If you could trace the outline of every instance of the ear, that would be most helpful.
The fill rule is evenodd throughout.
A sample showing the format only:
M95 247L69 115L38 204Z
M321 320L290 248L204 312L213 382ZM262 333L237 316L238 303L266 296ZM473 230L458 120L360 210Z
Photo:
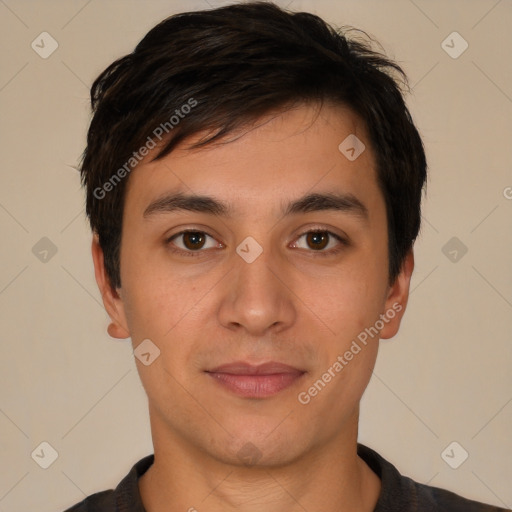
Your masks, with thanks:
M104 255L99 243L98 235L94 233L92 241L92 245L91 249L95 272L95 278L101 294L104 306L112 321L107 330L108 334L112 337L122 339L130 337L130 334L127 325L123 302L117 290L112 287L104 265Z
M398 332L402 318L405 312L408 300L410 283L411 278L414 267L414 256L412 247L408 252L402 264L400 272L395 281L389 288L384 310L383 315L384 326L380 333L380 338L385 339L392 338Z

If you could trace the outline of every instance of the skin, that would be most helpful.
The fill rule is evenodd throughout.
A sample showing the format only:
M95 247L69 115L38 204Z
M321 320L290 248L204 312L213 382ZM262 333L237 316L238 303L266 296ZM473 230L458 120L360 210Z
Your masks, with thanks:
M184 143L160 161L150 162L148 157L131 173L126 193L121 246L121 288L112 291L105 273L102 251L95 236L92 245L96 279L111 321L108 332L113 338L132 338L133 348L148 338L162 351L148 367L136 359L137 368L148 398L155 462L138 482L146 511L225 511L373 511L381 488L378 477L356 453L359 404L375 364L379 340L394 337L405 312L414 260L411 248L392 287L388 282L388 241L385 202L376 180L375 161L363 122L346 107L302 105L261 119L228 143L190 151ZM237 396L222 387L204 371L238 359L258 363L276 360L306 371L290 388L270 397L257 399ZM212 196L233 206L232 218L187 211L166 212L143 218L144 209L162 193L177 191ZM354 194L368 209L367 221L347 211L318 211L282 216L281 205L311 192L334 192ZM397 303L403 308L306 406L297 400L298 392L307 391L350 346L353 340ZM349 161L337 148L349 134L355 134L367 147L355 161ZM235 250L248 235L254 238L264 250L254 262L248 264ZM318 227L349 239L347 246L330 237L325 248L304 234ZM189 227L209 235L199 251L182 235L167 243L168 238ZM254 464L244 464L237 452L248 442L258 457ZM171 252L172 246L189 252L190 256ZM337 254L319 255L335 248L342 249Z

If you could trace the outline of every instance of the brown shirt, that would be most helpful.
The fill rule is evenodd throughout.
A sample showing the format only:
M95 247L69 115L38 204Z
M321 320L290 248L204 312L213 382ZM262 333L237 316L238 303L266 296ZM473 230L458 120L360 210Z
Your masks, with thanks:
M375 451L358 443L358 454L381 479L381 492L374 512L503 512L510 509L501 508L466 499L449 491L415 482L409 478L401 475L393 465L384 459ZM93 494L64 512L146 512L143 506L138 486L138 479L150 466L154 460L154 454L145 457L136 463L125 477L114 490L107 490Z

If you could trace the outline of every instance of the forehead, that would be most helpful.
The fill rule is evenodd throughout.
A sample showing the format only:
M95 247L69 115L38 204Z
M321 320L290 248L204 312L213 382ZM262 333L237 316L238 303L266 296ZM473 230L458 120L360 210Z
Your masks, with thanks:
M304 196L306 192L326 191L358 197L365 196L368 201L378 192L374 158L364 123L348 108L326 104L321 109L304 105L288 111L274 113L259 119L255 123L227 136L221 141L196 149L189 149L192 144L204 137L205 133L199 133L178 145L171 153L158 160L149 161L155 156L154 152L131 173L125 200L142 215L151 203L172 191L198 195L206 195L226 198L232 214L242 214L249 208L258 210L263 206L267 211L271 201L276 214L284 209L283 198L287 200Z

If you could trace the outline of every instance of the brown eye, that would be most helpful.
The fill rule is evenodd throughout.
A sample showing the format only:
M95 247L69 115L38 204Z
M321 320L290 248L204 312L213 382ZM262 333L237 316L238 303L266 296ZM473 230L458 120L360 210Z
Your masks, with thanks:
M324 249L327 245L329 241L330 236L327 232L323 232L317 231L319 232L311 232L307 233L307 238L306 236L307 243L310 247L315 249L320 250Z
M187 232L183 234L183 242L186 248L192 250L201 249L204 245L206 238L203 233L199 232Z
M307 250L312 253L315 253L315 256L325 256L334 255L346 248L350 245L349 242L340 236L328 230L324 230L316 229L303 233L294 244L293 247Z
M200 254L206 252L206 249L216 248L215 238L205 232L192 230L185 230L174 235L167 240L166 241L166 245L174 252L178 252L184 255L194 255L194 253Z

